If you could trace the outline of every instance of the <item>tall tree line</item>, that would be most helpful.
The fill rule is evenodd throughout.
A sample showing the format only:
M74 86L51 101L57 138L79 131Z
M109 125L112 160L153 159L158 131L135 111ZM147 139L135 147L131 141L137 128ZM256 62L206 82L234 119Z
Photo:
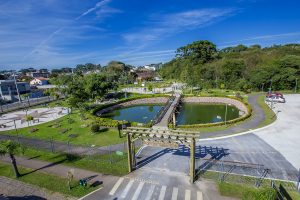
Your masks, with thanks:
M182 47L178 48L176 56L174 59L164 65L160 71L161 76L165 79L179 79L189 85L206 89L215 88L222 88L246 91L266 89L272 84L272 88L275 90L294 89L296 82L300 74L300 44L276 45L269 47L263 48L259 45L246 46L240 45L219 50L217 49L216 45L209 41L197 41Z

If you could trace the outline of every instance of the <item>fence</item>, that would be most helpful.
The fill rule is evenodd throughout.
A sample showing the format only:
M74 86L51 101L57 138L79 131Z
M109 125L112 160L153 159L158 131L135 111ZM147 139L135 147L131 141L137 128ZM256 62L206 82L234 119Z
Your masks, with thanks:
M28 107L37 105L50 102L55 100L55 98L50 96L45 96L47 97L35 98L26 100L21 102L17 102L8 104L0 105L0 113L5 113L7 112L16 110L21 109L28 108Z
M197 169L196 174L198 178L205 178L212 179L217 181L241 184L258 187L270 187L271 181L275 181L289 191L296 191L298 190L297 186L299 185L299 178L296 171L280 171L272 170L266 166L254 163L249 163L233 161L226 160L222 159L225 154L223 153L218 153L210 159L196 158ZM284 173L285 180L277 177L282 174ZM227 152L219 148L219 152Z
M0 140L10 140L15 141L31 149L38 151L45 151L50 152L55 154L59 154L83 158L87 160L91 160L99 162L104 162L112 164L118 163L123 166L127 168L127 146L126 142L119 144L107 146L101 146L103 147L88 144L84 145L80 145L72 143L72 138L67 142L62 142L54 141L52 137L47 140L42 140L33 138L29 138L21 136L16 133L16 135L10 135L0 134ZM138 142L137 145L141 145Z

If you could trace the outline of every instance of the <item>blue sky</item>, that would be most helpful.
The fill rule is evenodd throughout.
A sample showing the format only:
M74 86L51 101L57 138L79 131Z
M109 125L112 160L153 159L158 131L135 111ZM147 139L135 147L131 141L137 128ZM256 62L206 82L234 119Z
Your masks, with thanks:
M257 44L264 46L275 44L300 43L300 2L296 0L168 0L72 0L65 1L61 0L0 0L0 69L19 69L25 67L47 68L73 67L77 64L90 62L105 65L111 60L119 60L132 65L141 65L167 61L174 57L174 53L177 48L193 41L207 39L217 44L218 48L222 48L242 43L246 45Z

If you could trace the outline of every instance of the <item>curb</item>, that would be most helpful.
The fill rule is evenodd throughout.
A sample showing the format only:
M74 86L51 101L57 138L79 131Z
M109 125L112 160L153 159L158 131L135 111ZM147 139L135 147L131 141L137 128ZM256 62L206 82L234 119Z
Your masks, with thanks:
M240 136L245 135L251 133L252 133L266 129L274 125L276 125L274 124L278 121L276 119L275 121L268 125L263 127L251 130L250 130L243 132L230 135L217 137L209 138L202 139L196 140L200 142L203 141L210 141L224 139Z

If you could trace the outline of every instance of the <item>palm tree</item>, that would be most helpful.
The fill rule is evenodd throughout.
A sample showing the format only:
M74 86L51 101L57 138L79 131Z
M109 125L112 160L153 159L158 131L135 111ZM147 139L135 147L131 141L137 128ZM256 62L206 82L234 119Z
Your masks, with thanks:
M16 178L20 177L20 174L18 170L16 160L14 155L18 152L19 152L21 148L20 144L10 140L6 140L8 141L1 141L0 144L0 156L9 155L9 157L10 157L14 172L15 172Z

